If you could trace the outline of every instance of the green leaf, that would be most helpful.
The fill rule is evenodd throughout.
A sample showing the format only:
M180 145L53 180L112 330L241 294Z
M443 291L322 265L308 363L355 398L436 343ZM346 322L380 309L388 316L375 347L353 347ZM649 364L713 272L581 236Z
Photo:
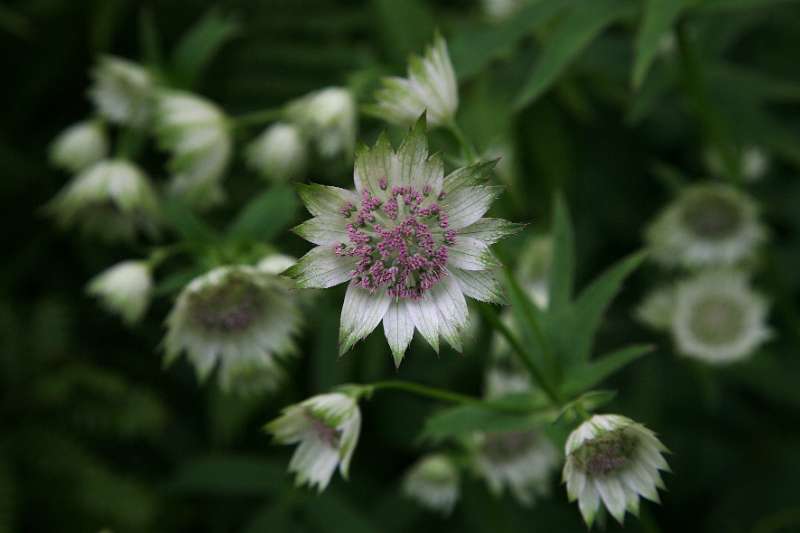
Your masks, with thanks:
M489 432L518 431L537 427L553 419L558 412L554 409L548 407L546 400L542 400L540 405L532 406L529 413L504 412L481 404L463 405L442 410L429 417L425 423L422 434L422 438L430 441L437 442L452 438L463 437L475 432Z
M228 231L229 236L235 239L268 241L274 238L292 224L295 219L299 205L295 192L288 185L279 185L271 188L248 203L231 225Z
M633 345L603 356L570 370L569 375L562 386L563 397L571 398L597 385L632 362L653 350L653 345Z
M611 402L617 395L616 391L610 390L597 390L587 392L564 405L554 423L563 420L570 423L581 418L581 412L593 412L603 406Z
M636 5L626 0L592 0L578 4L563 18L545 43L540 56L527 82L515 100L515 108L519 110L525 107L548 90L551 86L570 64L575 61L584 48L608 26L615 22L636 12Z
M183 239L194 244L199 244L212 242L218 239L218 235L215 229L213 228L191 211L187 204L176 198L166 199L162 205L162 213L168 225L178 233Z
M163 296L172 294L179 291L193 279L203 273L203 268L196 267L185 269L172 273L163 278L155 287L153 292L155 296Z
M494 60L499 58L513 48L518 42L549 21L566 7L571 4L572 0L535 1L521 9L511 17L497 24L490 25L482 24L476 27L469 27L454 36L449 43L450 54L459 80L466 80L481 72Z
M553 261L550 273L549 284L549 308L554 312L558 312L566 307L571 299L574 282L575 270L575 246L573 229L568 209L562 196L559 194L555 196L552 227L553 249Z
M378 524L372 523L368 516L361 510L366 507L348 502L345 498L340 497L329 491L313 502L314 511L305 514L305 520L314 527L316 531L324 531L328 533L373 533L382 529Z
M287 474L284 464L253 457L226 455L228 456L213 456L192 460L185 462L179 470L167 484L167 489L173 493L190 494L262 495L269 494L279 494L287 489Z
M187 87L193 87L204 69L224 45L238 33L238 25L232 18L222 15L215 9L211 9L184 35L174 52L173 61L174 75L178 84Z
M779 4L786 4L798 2L797 0L699 0L696 5L696 9L701 12L718 12L742 10L746 10L758 8L764 8Z
M139 31L145 65L159 72L163 67L163 56L160 37L155 22L152 11L145 8L140 12L139 23Z
M658 51L660 40L670 29L685 7L685 0L646 0L643 18L636 42L636 54L632 77L632 82L635 88L640 87Z

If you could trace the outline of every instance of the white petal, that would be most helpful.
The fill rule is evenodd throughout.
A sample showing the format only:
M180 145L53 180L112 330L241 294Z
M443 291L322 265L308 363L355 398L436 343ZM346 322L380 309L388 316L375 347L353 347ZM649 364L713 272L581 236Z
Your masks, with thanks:
M499 195L503 188L499 186L477 186L459 189L447 195L442 202L449 217L449 228L456 230L467 227L480 219L488 210L495 198Z
M348 238L345 221L345 217L318 216L308 220L292 229L293 232L304 239L318 245L334 245L340 243L348 243Z
M413 337L414 329L414 323L412 319L405 300L397 300L391 303L383 319L384 332L393 354L396 367L399 367L404 355L404 353Z
M462 348L461 343L461 335L467 324L468 310L464 296L454 277L447 275L431 290L431 296L439 314L439 326L441 334L454 349L460 352Z
M584 487L583 492L579 495L578 502L579 508L585 522L590 528L593 523L599 507L599 496L592 483L587 483Z
M456 268L452 268L449 273L456 278L463 293L467 296L483 302L502 304L506 302L502 287L494 272L490 270L474 271L467 271Z
M365 190L376 196L381 194L380 182L381 178L387 178L393 184L393 174L396 164L396 157L389 141L385 134L382 134L373 148L362 147L357 149L354 168L354 183L359 194Z
M478 239L490 245L506 237L519 232L525 227L525 224L515 223L503 219L491 218L482 218L468 227L461 229L458 233L459 237L464 236Z
M595 487L600 494L606 507L614 518L621 524L624 518L626 503L626 496L621 484L614 476L609 476L601 480L595 480Z
M439 348L439 330L440 332L438 311L430 295L426 293L420 299L407 302L407 309L412 320L416 328L438 354Z
M319 216L328 216L333 217L340 216L340 210L348 202L358 206L359 197L352 191L336 187L316 184L298 184L297 189L301 200L312 215Z
M487 244L480 240L468 237L463 237L459 235L455 244L448 249L448 264L463 270L474 271L480 271L498 267L499 263L490 250Z
M353 281L348 287L343 306L341 316L339 341L340 355L344 354L357 342L365 337L376 328L383 318L392 300L384 291L377 291L373 293L356 285Z
M297 261L298 262L283 273L294 280L300 288L328 288L345 282L349 280L357 262L357 258L351 257L336 256L331 246L317 246L311 250Z

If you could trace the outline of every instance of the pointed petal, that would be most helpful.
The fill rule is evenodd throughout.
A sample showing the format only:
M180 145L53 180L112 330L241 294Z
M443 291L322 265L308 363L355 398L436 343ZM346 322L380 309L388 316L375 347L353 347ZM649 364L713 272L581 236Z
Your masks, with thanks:
M302 238L317 245L322 246L348 242L347 231L345 227L345 219L342 217L335 218L328 216L317 216L306 221L290 230Z
M415 327L438 354L439 349L439 317L437 308L429 294L424 294L422 298L407 302L407 309Z
M392 300L384 291L372 293L367 290L357 286L352 281L347 290L343 305L341 316L339 341L340 355L344 354L357 342L365 337L374 330L384 317Z
M621 484L615 477L610 476L602 480L595 480L595 486L610 514L621 524L623 523L626 505L626 496Z
M428 150L426 134L426 123L424 114L417 122L406 137L397 152L398 168L397 180L396 184L404 186L417 185L417 180L416 176L419 170L426 162L428 155Z
M384 332L394 358L395 366L399 367L405 352L413 337L414 329L414 324L409 311L405 300L396 300L391 303L383 319Z
M301 200L312 215L317 216L341 217L344 219L340 213L341 208L348 202L358 206L359 197L352 191L337 187L315 184L311 184L297 184L296 187Z
M491 161L483 161L457 169L444 178L443 190L447 195L462 188L486 184L489 179L494 168L496 166L497 160Z
M506 304L506 299L501 284L492 270L476 271L468 271L455 268L451 268L450 272L457 280L463 293L467 296L483 302L499 304Z
M349 280L357 262L357 258L337 256L330 246L316 246L282 274L293 279L299 288L329 288Z
M587 482L578 498L578 503L581 514L588 527L591 527L596 517L600 502L598 493L591 482Z
M502 186L478 186L463 188L448 194L442 202L449 217L449 228L456 230L467 227L480 219L488 210L492 203L503 190Z
M430 292L439 314L439 324L440 332L447 342L457 351L462 351L461 336L467 324L468 312L465 298L457 282L453 276L447 275Z
M396 162L396 156L384 131L372 148L362 146L356 151L354 171L354 179L356 190L360 193L366 190L375 195L381 195L380 180L385 177L393 184Z
M482 241L468 237L458 236L455 244L448 249L448 264L463 270L476 271L486 270L500 266L499 262L494 256L487 245Z
M514 223L503 219L491 218L482 218L468 227L461 229L458 233L459 236L465 236L481 240L487 244L490 245L504 238L515 234L525 228L526 224Z

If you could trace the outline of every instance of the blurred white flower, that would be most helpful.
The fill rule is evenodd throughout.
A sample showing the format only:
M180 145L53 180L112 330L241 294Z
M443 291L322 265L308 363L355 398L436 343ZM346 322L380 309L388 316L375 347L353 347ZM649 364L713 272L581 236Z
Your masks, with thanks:
M665 489L659 470L670 471L663 454L668 450L649 429L625 417L617 415L594 415L570 434L565 447L566 460L563 472L563 480L566 484L568 497L571 502L577 501L585 522L590 528L595 520L601 501L612 516L622 524L626 510L638 516L640 496L659 504L658 489Z
M507 19L529 0L482 0L481 4L484 12L488 17L496 21Z
M100 120L87 120L70 126L58 135L50 147L50 158L53 164L71 172L78 172L106 157L108 153L108 142L105 130Z
M675 290L673 286L666 286L652 290L645 298L637 308L635 313L638 320L650 327L657 330L668 330L671 326L674 314L675 306Z
M330 87L309 94L290 103L287 109L287 117L300 127L305 137L311 140L319 154L326 158L341 156L351 158L354 150L357 130L357 114L356 103L350 91L344 88L336 87Z
M741 148L737 154L737 161L738 169L745 181L752 183L759 181L767 174L771 165L770 157L764 149L758 146L752 145L748 145ZM722 178L726 177L728 172L721 153L718 149L710 148L705 153L705 161L709 171L713 175Z
M286 181L302 177L308 162L308 152L305 140L299 127L286 123L276 123L269 127L246 148L246 159L249 166L261 175L271 180L278 181Z
M770 338L770 330L766 324L767 304L765 298L751 289L744 273L730 271L705 272L679 284L676 291L672 327L673 338L678 350L685 355L711 363L727 363L743 359L751 355L755 349Z
M183 198L192 205L202 209L213 206L224 200L224 192L221 185L232 151L232 138L228 119L216 105L194 94L176 91L164 91L158 94L157 105L157 133L161 146L172 154L169 166L172 175L168 186L171 193Z
M274 438L276 442L283 444L299 444L289 464L289 471L295 474L296 485L316 486L321 493L327 486L338 465L342 477L347 478L350 464L359 437L361 422L361 414L356 400L344 393L330 393L315 396L299 404L292 405L284 409L280 417L269 423L265 428Z
M302 322L299 306L287 280L254 267L241 265L217 268L195 279L183 289L167 319L168 332L165 339L166 363L171 363L184 351L195 368L199 381L205 381L215 367L219 366L218 380L222 389L239 392L231 387L258 372L258 381L270 390L279 384L284 374L277 360L292 353L295 349L293 337ZM274 380L266 379L272 373Z
M146 69L133 62L113 56L104 56L99 59L97 66L92 71L94 83L89 92L90 97L93 101L99 113L111 122L138 127L145 126L151 116L154 81Z
M459 102L458 87L454 71L449 56L446 42L441 36L437 36L432 46L428 47L423 57L414 56L410 59L407 78L391 77L382 79L383 86L376 94L377 102L375 106L376 113L387 121L404 125L413 124L426 110L428 123L432 126L439 126L453 121Z
M757 207L750 197L731 187L720 184L704 184L687 187L657 218L648 229L646 233L653 259L666 266L680 266L691 268L710 266L731 266L752 259L758 247L766 238L766 230L759 219Z
M109 240L131 240L141 231L153 236L157 231L158 205L157 197L148 179L139 168L127 161L118 159L101 161L87 168L75 177L48 205L48 209L62 225L69 227L77 224L87 233L103 237Z
M272 253L262 258L259 262L257 266L258 269L268 273L277 275L286 270L297 262L296 258L287 255L276 253Z
M536 431L513 431L515 432L482 433L475 436L474 464L479 474L486 480L492 493L499 495L507 488L520 503L526 506L532 505L537 497L549 494L551 476L558 466L559 454L547 437Z
M150 301L152 290L152 274L147 261L127 260L119 263L104 271L90 281L87 288L88 293L97 297L106 308L112 312L119 314L127 324L131 325L139 321L145 313Z
M404 477L402 484L403 493L423 506L429 509L446 515L450 513L458 500L460 493L460 477L457 467L450 458L443 454L432 454L422 458L410 468Z

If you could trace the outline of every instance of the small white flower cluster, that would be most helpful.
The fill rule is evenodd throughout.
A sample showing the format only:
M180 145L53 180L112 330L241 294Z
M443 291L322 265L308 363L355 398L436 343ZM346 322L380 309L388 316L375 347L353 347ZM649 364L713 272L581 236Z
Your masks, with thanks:
M637 317L645 324L655 329L670 332L677 350L684 355L714 364L729 363L747 358L771 336L766 322L768 305L765 298L751 287L749 279L753 268L757 263L759 248L766 240L767 232L760 219L755 202L744 192L724 184L703 184L687 187L656 219L647 230L647 238L653 259L665 268L677 270L678 276L647 295L637 310Z

